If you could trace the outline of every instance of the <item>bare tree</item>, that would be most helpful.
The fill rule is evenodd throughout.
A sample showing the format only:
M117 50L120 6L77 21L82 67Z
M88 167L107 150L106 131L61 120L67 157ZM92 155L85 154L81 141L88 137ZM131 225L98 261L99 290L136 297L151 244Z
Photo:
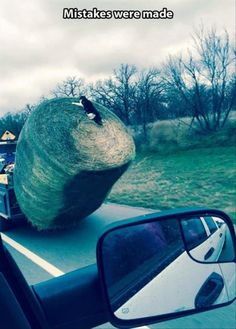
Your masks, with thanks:
M24 109L23 110L23 111L27 117L32 113L35 108L35 105L30 104L26 104Z
M137 70L134 65L122 64L118 69L114 70L112 77L103 81L98 82L91 88L91 92L93 96L96 100L109 107L127 124L131 124L131 119L134 112L134 108L133 106L134 102L135 86L135 78Z
M135 92L135 88L134 79L137 69L135 65L122 64L119 68L119 69L114 71L114 72L116 83L114 86L116 86L115 91L116 96L120 99L122 108L125 118L126 123L130 125L130 120L131 114L133 111L133 100Z
M118 115L119 115L121 119L125 119L123 117L122 109L121 109L119 100L117 99L116 94L114 90L114 83L111 78L110 78L103 81L98 81L93 85L90 86L90 92L93 98L98 102L112 110Z
M144 134L144 138L147 139L147 124L154 121L158 118L159 114L159 110L163 107L161 105L162 99L163 85L160 79L159 71L155 67L150 69L141 71L138 80L136 84L135 96L136 104L136 114L138 118L138 122L142 124Z
M192 122L197 121L202 131L215 131L223 127L233 107L234 100L236 96L235 82L230 86L230 81L232 82L234 72L233 67L233 61L235 58L229 42L229 37L226 30L222 35L218 35L215 29L207 31L202 28L198 31L196 31L193 37L194 45L194 52L188 51L186 58L181 57L170 57L166 65L164 78L167 88L173 88L181 98L187 108L187 112L192 118Z
M44 96L41 96L38 102L34 104L29 104L29 103L25 105L26 106L22 109L21 113L22 112L26 119L33 111L34 111L36 107L45 101L49 100L43 95Z
M86 88L83 79L79 79L74 76L75 77L69 77L61 83L60 82L52 92L52 95L55 97L78 97L84 94L86 94Z

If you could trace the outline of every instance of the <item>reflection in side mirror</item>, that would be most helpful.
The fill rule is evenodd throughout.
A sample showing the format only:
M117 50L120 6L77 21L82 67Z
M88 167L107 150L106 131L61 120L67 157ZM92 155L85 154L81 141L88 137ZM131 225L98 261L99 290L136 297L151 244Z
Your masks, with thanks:
M189 252L192 257L197 261L202 262L226 262L233 261L235 257L233 243L230 231L227 225L224 220L218 217L204 216L206 217L200 216L198 217L185 219L181 220L181 224L183 232L184 239L186 244L186 248Z
M129 325L133 320L144 319L135 325L148 323L148 317L162 317L168 315L170 319L176 317L182 312L187 311L192 312L211 308L217 305L228 303L236 297L235 251L230 229L224 219L214 216L207 216L203 213L197 216L173 216L154 218L146 219L142 222L132 222L112 229L104 234L98 243L98 265L104 287L113 324L124 325L125 321L129 320ZM204 237L199 228L202 224L205 230Z

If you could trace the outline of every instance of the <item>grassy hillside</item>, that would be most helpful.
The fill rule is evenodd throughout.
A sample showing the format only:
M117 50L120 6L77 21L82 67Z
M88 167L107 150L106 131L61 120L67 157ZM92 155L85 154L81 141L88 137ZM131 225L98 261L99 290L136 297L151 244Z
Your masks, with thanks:
M147 152L138 154L134 163L114 187L108 199L108 201L137 206L153 208L163 210L177 207L198 206L208 206L223 210L230 215L236 224L236 148L232 146L227 147L217 147L187 150L178 152L173 154L160 155L156 153Z

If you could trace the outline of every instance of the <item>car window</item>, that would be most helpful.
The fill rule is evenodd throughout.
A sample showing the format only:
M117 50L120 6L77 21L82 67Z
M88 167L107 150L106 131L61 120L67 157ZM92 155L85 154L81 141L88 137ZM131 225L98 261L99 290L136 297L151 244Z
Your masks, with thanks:
M184 220L182 221L183 235L184 233L185 240L187 247L188 251L196 247L205 241L208 237L206 231L202 222L199 218L190 218L192 219Z
M120 294L125 282L126 288L130 297L137 291L136 287L137 283L139 287L144 286L154 278L179 256L185 250L178 221L170 219L159 222L153 222L145 224L130 226L112 232L105 238L103 250L104 254L104 258L109 266L104 267L108 284L111 287L110 292L111 296L121 295ZM120 298L118 302L122 304Z
M211 218L213 217L204 217L205 221L207 224L211 234L212 234L217 230L217 226L213 219Z

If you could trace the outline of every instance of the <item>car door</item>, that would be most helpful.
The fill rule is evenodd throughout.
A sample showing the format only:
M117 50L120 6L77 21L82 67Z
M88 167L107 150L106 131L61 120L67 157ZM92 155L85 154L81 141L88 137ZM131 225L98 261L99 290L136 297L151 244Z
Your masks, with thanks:
M209 239L208 237L210 247L209 252L210 258L209 256L208 261L217 261L221 253L224 244L225 238L224 225L219 228L216 222L213 218L209 216L210 217L205 217L201 219L205 222L208 227L209 231Z

